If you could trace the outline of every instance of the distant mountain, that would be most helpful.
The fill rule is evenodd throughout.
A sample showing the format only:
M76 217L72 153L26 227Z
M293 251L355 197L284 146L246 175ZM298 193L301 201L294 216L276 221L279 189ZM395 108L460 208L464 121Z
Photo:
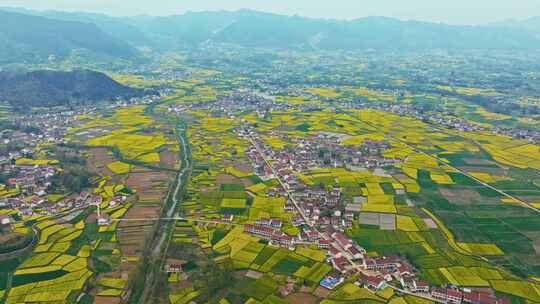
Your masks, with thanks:
M133 46L137 46L152 45L152 43L139 28L129 24L124 18L111 17L103 14L80 12L48 11L40 11L17 8L0 8L2 10L23 14L44 17L57 20L77 22L92 23L104 32L109 34L116 39L128 42Z
M235 22L237 12L211 12L189 13L179 15L160 17L144 16L130 17L123 20L138 28L148 37L154 42L153 47L160 49L189 49L197 47L211 39L222 30L226 30L228 26Z
M60 20L11 12L0 11L0 63L27 62L43 62L51 55L61 58L68 56L74 49L81 49L96 55L118 58L130 58L136 54L135 49L126 43L106 33L92 23Z
M7 101L14 107L21 109L32 107L46 107L90 103L105 100L111 100L118 97L129 98L143 95L147 93L144 90L127 87L118 83L102 73L86 70L64 71L41 70L30 72L20 73L0 72L0 100Z
M534 32L540 33L540 16L536 17L532 17L528 19L522 20L509 20L501 22L490 24L491 26L502 27L512 28L517 29L528 30Z
M519 29L472 26L458 26L412 21L404 21L382 17L371 17L348 21L314 19L295 16L287 16L244 10L235 12L192 12L181 15L165 17L132 17L124 20L137 27L161 47L178 48L196 47L210 43L224 43L248 47L288 49L355 50L364 49L401 50L452 49L458 50L469 49L540 49L540 37Z
M1 54L15 55L36 52L40 54L54 53L67 54L71 48L85 48L115 56L128 56L134 53L133 47L149 47L156 51L190 50L205 46L212 46L226 44L244 47L304 50L358 50L369 49L399 51L421 51L433 49L464 50L476 49L523 50L540 50L540 36L524 27L510 26L456 26L414 21L405 21L381 17L370 17L347 21L305 18L297 16L288 16L245 10L233 12L222 11L212 12L191 12L180 15L160 17L141 16L131 17L111 17L99 14L56 12L52 11L44 12L16 10L28 15L17 14L8 30L0 27L0 43L6 33L11 33L9 42L0 45L0 58L7 58ZM531 20L527 27L533 27L535 20ZM54 24L46 26L41 23ZM14 35L21 32L25 35Z

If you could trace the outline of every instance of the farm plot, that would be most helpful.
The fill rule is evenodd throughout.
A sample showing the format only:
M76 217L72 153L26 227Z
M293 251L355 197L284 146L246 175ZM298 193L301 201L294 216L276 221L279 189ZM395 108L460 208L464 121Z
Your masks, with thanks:
M149 131L144 129L152 123L152 119L144 114L145 107L141 106L133 106L135 107L124 108L116 110L110 117L99 117L86 123L81 127L72 130L72 134L80 131L89 132L95 128L107 129L106 133L88 138L85 144L90 146L101 147L111 147L123 158L149 163L160 163L159 153L161 148L170 145L175 146L176 142L166 137L163 132Z
M315 263L314 265L310 267L302 266L294 273L294 276L305 279L311 282L316 283L320 282L324 277L326 274L330 272L332 268L328 265L323 263Z
M383 303L386 301L384 299L378 296L367 289L359 287L351 283L346 283L340 287L329 296L329 299L332 299L340 301L350 301L354 300L359 301L371 301Z
M255 196L253 203L249 210L249 220L254 221L261 218L279 218L286 222L290 222L292 217L292 213L288 213L284 211L285 199L283 198L273 198L267 197Z
M154 224L154 221L145 221L141 219L147 219L157 218L159 215L160 206L148 205L142 206L135 206L129 209L129 210L124 217L126 219L133 219L137 220L132 222L128 221L120 222L117 227L116 232L116 238L120 247L121 251L124 256L131 257L137 256L142 250L140 244L144 243L146 237L150 232Z
M153 171L149 169L140 167L136 167L132 169L126 182L128 187L135 190L139 198L139 203L160 203L164 197L168 188L168 185L170 178L168 174L160 171Z
M43 303L72 302L83 288L89 279L93 276L93 272L88 269L88 257L77 252L77 242L85 226L82 221L71 227L57 224L51 221L42 221L35 226L41 230L39 244L34 254L20 265L14 273L11 288L7 293L7 303L27 303L38 302Z
M87 164L90 169L91 170L103 176L112 176L114 173L109 169L108 165L116 162L116 159L108 149L104 148L91 148L88 153L89 155Z

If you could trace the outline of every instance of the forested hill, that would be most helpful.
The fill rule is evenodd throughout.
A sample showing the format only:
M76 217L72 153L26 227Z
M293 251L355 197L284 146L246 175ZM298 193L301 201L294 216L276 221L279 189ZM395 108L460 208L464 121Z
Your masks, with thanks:
M7 101L14 107L20 109L32 107L46 107L90 103L103 100L111 100L118 97L127 98L141 96L147 93L144 90L127 87L118 83L102 73L86 70L64 71L40 70L24 73L0 73L0 100Z
M118 58L130 58L136 54L136 50L128 44L111 36L92 23L59 20L43 17L3 11L0 10L0 63L25 62L42 62L46 60L52 55L58 58L64 58L77 49L98 56L106 56Z

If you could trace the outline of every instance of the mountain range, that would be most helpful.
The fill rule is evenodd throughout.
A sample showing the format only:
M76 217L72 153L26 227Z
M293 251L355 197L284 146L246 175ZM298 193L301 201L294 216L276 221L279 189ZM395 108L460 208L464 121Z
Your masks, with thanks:
M114 99L118 97L127 98L142 96L150 92L140 89L131 88L120 84L102 73L86 70L63 71L43 70L38 70L29 72L0 72L0 99L8 102L16 109L24 109L32 107L46 107L72 105L76 104Z
M115 58L129 58L136 55L136 50L128 43L105 32L92 23L73 21L65 21L42 17L4 11L0 11L0 63L23 62L38 62L46 60L51 55L61 58L68 56L74 49L81 49L91 52L96 55L107 56Z
M62 58L68 56L72 50L80 49L102 56L129 58L137 56L137 48L145 47L155 51L188 50L210 45L226 44L244 47L302 50L361 50L365 49L388 50L422 50L437 49L460 50L481 49L518 50L540 50L540 17L522 21L506 22L482 26L459 26L413 21L405 21L382 17L370 17L347 21L308 18L296 16L286 16L246 10L231 12L224 11L210 12L190 12L180 15L157 17L146 16L128 17L113 17L100 14L50 11L35 11L19 9L3 9L0 14L0 63L23 61L41 61L52 55Z
M523 20L509 20L501 22L491 24L492 26L501 27L511 28L516 29L527 30L533 32L540 33L540 16L538 17L533 17Z

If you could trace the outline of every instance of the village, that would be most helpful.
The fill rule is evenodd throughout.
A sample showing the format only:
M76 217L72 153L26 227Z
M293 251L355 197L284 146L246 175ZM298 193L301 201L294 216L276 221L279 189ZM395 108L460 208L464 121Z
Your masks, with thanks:
M283 223L279 219L261 218L254 224L244 224L244 232L269 240L271 244L288 248L294 250L295 246L304 246L315 245L320 249L327 250L327 262L332 265L333 271L319 283L322 287L333 290L347 280L354 279L356 285L366 288L374 292L390 287L399 292L414 294L438 303L505 304L510 302L506 299L500 299L495 296L494 291L488 288L478 289L460 288L453 286L433 286L417 277L414 268L406 258L398 256L386 256L370 257L362 246L346 236L343 231L353 226L356 208L343 210L341 204L342 197L339 188L329 190L322 188L313 188L304 184L298 179L297 174L313 167L362 167L381 172L386 168L396 163L398 160L382 158L381 153L389 146L384 142L366 141L359 150L341 147L336 143L340 138L328 133L314 137L299 140L295 143L302 148L296 151L286 148L277 152L263 142L254 130L248 125L238 131L239 136L253 143L246 153L252 162L254 171L263 179L277 178L280 183L274 194L271 190L268 194L288 197L284 211L295 213L293 225L302 229L298 236L292 237L281 231ZM229 215L224 220L229 222L233 219ZM318 152L327 149L328 154ZM361 203L362 199L354 202Z
M320 109L320 107L309 103L296 105L277 101L274 95L281 94L285 91L288 95L311 100L318 100L328 104L326 108L336 111L336 106L346 109L371 109L396 114L401 116L414 118L429 123L434 126L438 126L468 132L485 132L497 135L503 135L518 139L523 139L535 144L540 143L540 132L535 130L519 128L507 128L499 126L492 127L469 121L446 112L432 111L427 111L417 106L411 104L400 102L398 97L406 93L389 90L382 90L381 93L391 96L395 96L396 102L373 102L362 99L356 99L352 102L331 98L325 98L310 93L306 93L304 89L300 89L295 86L280 86L263 82L258 82L262 89L263 93L258 90L237 90L226 96L220 96L216 102L212 104L212 109L220 109L232 117L234 112L241 111L254 111L260 119L264 119L273 111L284 111L295 107L300 111L308 112ZM168 111L179 113L186 109L186 105L169 106ZM202 109L210 109L208 105L197 105L196 107ZM167 90L163 90L162 95L171 93Z
M95 206L101 203L101 196L85 189L75 192L64 191L58 194L58 189L54 189L53 181L63 172L61 161L54 159L57 155L44 146L61 147L66 143L65 139L70 129L77 126L78 122L77 117L96 114L98 110L95 106L80 107L76 110L25 114L12 122L4 130L0 131L0 136L3 146L0 152L0 195L0 208L13 210L17 210L17 217L38 215L53 216L61 212L83 209L89 206ZM157 96L149 96L142 98L133 98L129 100L119 100L107 106L111 110L129 105L148 104L156 100ZM115 197L113 201L123 202L126 198ZM9 217L4 222L14 221ZM68 157L73 153L69 152Z
M358 213L367 198L359 195L344 205L344 196L340 188L326 188L322 185L306 185L297 175L313 168L344 168L351 171L368 170L376 175L384 176L403 161L383 156L385 150L391 148L387 140L367 140L358 145L341 145L349 136L340 133L320 132L300 138L284 136L281 140L292 143L279 150L266 143L253 125L243 120L243 125L233 131L241 138L251 143L245 152L252 165L253 172L264 181L275 179L279 182L278 186L267 191L266 195L287 198L283 211L294 213L291 224L300 230L299 235L293 236L283 232L284 223L278 218L259 218L255 223L243 225L244 232L266 240L271 244L292 250L300 246L312 246L326 251L326 262L334 269L318 284L329 290L335 290L345 282L353 281L355 285L377 292L388 287L402 294L412 294L438 303L505 304L510 302L506 299L497 297L491 288L467 288L450 285L433 286L420 278L414 266L403 256L371 256L361 245L345 234L359 219ZM9 177L0 190L9 194L0 199L0 208L7 208L18 211L17 217L3 216L0 220L3 231L9 231L10 224L19 216L56 215L62 212L80 210L101 204L102 197L87 190L67 194L53 202L54 193L50 191L54 177L63 172L56 161L39 162L34 152L44 143L64 144L64 138L73 123L72 116L95 114L95 107L64 114L46 114L27 117L33 124L23 125L27 131L3 132L4 144L24 142L24 146L8 150L0 156L0 168L3 175ZM413 117L439 125L465 131L488 131L498 134L505 134L535 142L537 134L503 129L487 129L463 120L423 114L408 105L344 105L349 109L373 109ZM231 118L236 119L235 112L239 110L253 110L259 119L264 119L274 111L290 110L291 104L277 102L267 96L239 91L210 105L196 105L197 109L215 107L222 110ZM181 113L190 106L180 104L168 106L168 112ZM108 206L125 203L127 198L117 194ZM110 225L107 215L98 215L98 226ZM317 106L307 104L298 106L303 111L315 110ZM153 99L130 101L130 104L151 104ZM233 223L233 214L224 214L222 222ZM405 196L405 190L396 190L396 196ZM263 136L275 137L280 135L271 131ZM110 108L126 106L125 102L119 102Z

